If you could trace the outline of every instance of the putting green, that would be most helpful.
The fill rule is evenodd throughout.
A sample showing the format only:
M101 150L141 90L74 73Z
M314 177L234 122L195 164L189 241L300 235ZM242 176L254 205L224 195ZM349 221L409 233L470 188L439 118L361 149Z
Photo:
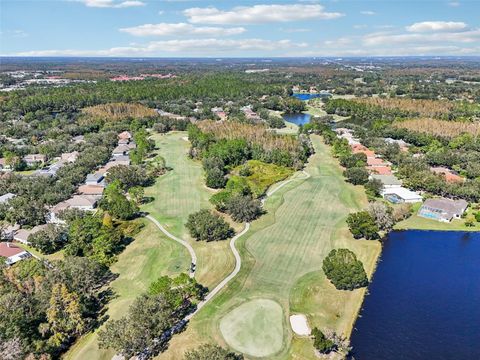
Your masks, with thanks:
M228 345L239 352L256 357L264 357L272 355L281 350L283 343L283 313L282 308L277 302L266 299L255 299L242 304L227 314L220 322L220 329L223 336Z

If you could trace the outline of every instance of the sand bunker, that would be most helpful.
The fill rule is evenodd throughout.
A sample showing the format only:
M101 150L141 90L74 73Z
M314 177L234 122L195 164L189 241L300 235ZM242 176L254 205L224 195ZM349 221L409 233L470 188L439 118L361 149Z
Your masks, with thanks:
M309 326L308 327L308 322L306 316L302 314L298 314L294 315L290 315L290 322L292 329L295 333L296 334L302 336L307 336L311 334L311 330Z

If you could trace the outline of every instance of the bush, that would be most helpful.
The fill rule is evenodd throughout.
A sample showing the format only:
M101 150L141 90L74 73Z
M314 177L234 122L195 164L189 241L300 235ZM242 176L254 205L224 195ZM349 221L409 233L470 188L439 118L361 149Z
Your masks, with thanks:
M234 230L219 216L206 209L204 209L189 215L186 225L187 229L189 230L192 237L199 241L205 240L206 241L213 241L224 240L234 235Z
M365 185L366 192L369 199L373 199L380 196L383 188L383 185L381 181L377 179L370 179Z
M367 183L368 181L369 173L365 168L361 167L355 167L347 169L346 169L343 174L345 177L347 181L355 185L363 185Z
M45 228L30 235L28 239L32 246L40 251L44 254L50 254L55 252L61 249L66 244L67 240L65 229L59 226L56 226L52 224L48 224Z
M205 170L206 176L206 186L213 188L220 188L224 187L226 183L225 174L225 163L218 157L211 156L213 157L208 157L204 158L203 162L203 166Z
M338 290L353 290L357 288L363 287L368 285L368 279L361 261L357 260L356 255L351 251L347 249L333 249L323 261L323 271L327 277Z
M228 351L217 345L205 344L194 350L190 351L185 354L184 360L241 360L244 358L243 355L239 355Z
M327 354L331 352L331 351L335 349L335 343L331 340L326 337L322 331L315 327L312 331L312 335L314 338L314 345L315 349L319 351L320 353Z
M379 237L378 233L379 229L376 224L374 218L366 211L359 212L350 214L347 218L347 223L352 234L354 238L359 239L363 237L366 239L376 239Z
M283 118L275 116L269 116L266 122L267 122L267 125L271 128L278 129L283 128L286 126L284 121Z
M226 205L226 209L227 213L231 215L232 219L238 222L248 222L253 220L257 218L261 215L263 211L261 207L261 203L258 199L254 199L249 195L235 195L228 199Z
M349 154L341 157L340 159L340 163L343 167L347 168L362 167L366 166L367 162L367 158L365 154L363 153L357 153L355 154Z

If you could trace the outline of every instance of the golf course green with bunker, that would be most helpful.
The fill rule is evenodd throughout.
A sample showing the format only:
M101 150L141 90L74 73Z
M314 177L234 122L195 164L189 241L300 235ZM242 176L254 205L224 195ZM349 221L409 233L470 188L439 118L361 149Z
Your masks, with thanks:
M284 317L282 308L277 302L266 299L256 299L244 303L227 314L220 322L220 329L222 334L229 346L247 355L258 357L265 357L277 353L282 347L284 333L283 321Z
M319 136L311 135L315 151L305 168L310 177L306 177L300 172L293 175L294 180L282 187L265 201L266 214L252 223L249 231L236 241L236 246L242 258L242 266L238 275L215 297L192 318L186 331L173 338L167 351L159 356L160 359L180 359L187 350L204 343L217 343L246 354L248 358L289 359L315 359L312 340L307 337L294 335L288 322L291 314L304 314L311 328L316 326L325 329L330 329L344 336L349 336L365 294L365 289L350 291L339 291L326 279L322 271L322 261L333 248L347 248L353 251L363 263L367 274L371 276L381 249L379 242L353 239L345 221L348 214L365 207L367 200L362 187L350 185L344 181L341 168ZM273 345L273 341L265 340L274 333L270 326L260 335L264 318L260 309L251 311L260 315L247 318L245 309L255 305L257 298L271 301L281 306L283 330L275 330L275 337L283 336L281 346Z

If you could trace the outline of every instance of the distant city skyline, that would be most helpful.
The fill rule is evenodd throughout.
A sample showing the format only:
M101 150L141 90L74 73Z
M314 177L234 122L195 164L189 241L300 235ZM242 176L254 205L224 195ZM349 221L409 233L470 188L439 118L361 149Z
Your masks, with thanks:
M361 56L480 55L480 1L446 1L440 0L418 1L367 1L339 0L259 1L117 0L80 0L32 1L2 0L0 7L0 55L7 56L192 57L282 57Z

